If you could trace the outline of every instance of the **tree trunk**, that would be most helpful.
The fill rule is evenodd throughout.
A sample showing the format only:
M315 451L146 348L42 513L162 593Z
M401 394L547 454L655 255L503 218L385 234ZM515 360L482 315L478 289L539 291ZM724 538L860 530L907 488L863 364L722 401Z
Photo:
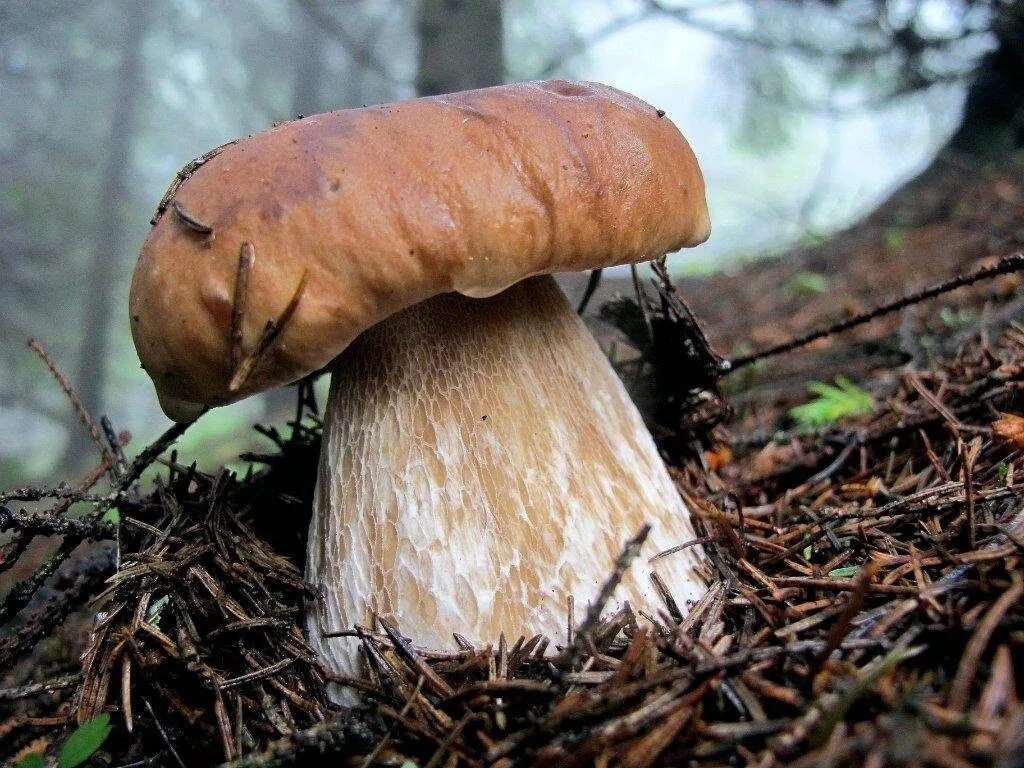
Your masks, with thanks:
M84 290L85 303L82 321L82 340L74 383L86 407L95 415L102 413L107 379L109 332L112 315L112 300L119 275L123 246L123 211L129 174L131 169L131 151L136 132L136 113L143 77L142 47L148 23L148 2L125 3L124 40L110 107L110 128L107 154L97 200L99 206L92 260L85 277ZM91 451L89 437L77 422L72 422L63 464L69 467L82 466Z
M1000 15L993 28L998 43L997 47L983 58L978 73L967 94L961 126L949 141L949 148L960 153L984 159L998 159L1007 153L1024 146L1024 4L1010 4Z
M503 46L502 0L421 0L417 29L420 43L416 88L419 95L429 95L496 85L504 81L505 65Z
M879 225L916 226L953 215L951 200L955 199L964 175L989 164L1004 166L1011 161L1012 153L1024 146L1024 5L1006 7L993 27L998 46L983 57L967 93L960 125L946 144L924 170L902 185L867 217L868 221Z

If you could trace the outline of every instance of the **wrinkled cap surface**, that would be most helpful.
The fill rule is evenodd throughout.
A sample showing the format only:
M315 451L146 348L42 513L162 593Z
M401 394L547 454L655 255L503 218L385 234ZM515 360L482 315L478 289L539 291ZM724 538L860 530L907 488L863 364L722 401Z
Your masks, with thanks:
M710 230L703 178L688 143L665 114L635 97L604 85L556 80L499 87L322 114L283 124L232 144L209 157L171 189L144 244L133 277L130 300L131 325L136 348L169 416L180 420L196 415L198 405L217 405L296 380L327 365L363 330L403 308L450 290L474 297L490 296L527 276L644 261L706 240ZM247 267L239 270L240 255L248 252Z

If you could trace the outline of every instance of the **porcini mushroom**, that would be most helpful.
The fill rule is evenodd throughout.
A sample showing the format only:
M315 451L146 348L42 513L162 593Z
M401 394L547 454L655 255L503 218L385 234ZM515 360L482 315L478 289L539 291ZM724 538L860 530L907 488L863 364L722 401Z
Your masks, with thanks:
M296 379L330 364L332 375L309 546L308 576L325 595L309 614L310 641L329 667L350 674L356 671L356 642L322 635L384 616L425 646L446 647L455 631L478 643L529 632L562 635L569 595L581 606L598 592L625 540L646 522L653 526L643 552L614 596L639 608L659 610L664 603L650 576L655 571L680 606L705 590L694 569L702 555L693 546L650 563L650 556L694 538L689 516L645 426L603 353L547 274L649 260L707 239L709 223L701 174L689 144L663 113L634 97L603 85L558 80L493 88L308 117L241 140L206 159L173 185L142 250L132 283L131 312L135 345L169 415L176 419Z

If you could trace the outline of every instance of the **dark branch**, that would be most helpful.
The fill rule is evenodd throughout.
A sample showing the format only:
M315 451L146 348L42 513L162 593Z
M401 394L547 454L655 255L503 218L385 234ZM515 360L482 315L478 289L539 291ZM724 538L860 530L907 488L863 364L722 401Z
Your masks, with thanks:
M809 344L820 339L845 331L907 307L983 280L1012 272L1024 270L1024 251L1000 259L996 265L982 268L968 274L959 276L922 290L907 295L889 303L855 315L824 328L820 328L772 347L727 361L726 370L730 373L764 359L780 355Z

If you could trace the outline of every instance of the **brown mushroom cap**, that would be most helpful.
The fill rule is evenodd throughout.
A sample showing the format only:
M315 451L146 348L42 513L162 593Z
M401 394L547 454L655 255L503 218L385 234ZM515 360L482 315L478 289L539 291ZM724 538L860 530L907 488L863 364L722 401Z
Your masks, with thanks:
M710 232L703 180L690 146L671 121L644 101L604 85L559 80L506 86L318 115L287 123L227 146L198 167L176 190L145 241L133 278L129 304L135 345L169 415L179 415L180 404L221 404L295 380L326 365L363 331L394 312L449 290L476 297L492 295L527 276L644 261L705 240ZM250 357L269 326L281 318L302 284L295 311L246 377L238 376L238 350ZM240 253L249 242L256 257L247 275L243 314L234 317L240 343L231 341Z

